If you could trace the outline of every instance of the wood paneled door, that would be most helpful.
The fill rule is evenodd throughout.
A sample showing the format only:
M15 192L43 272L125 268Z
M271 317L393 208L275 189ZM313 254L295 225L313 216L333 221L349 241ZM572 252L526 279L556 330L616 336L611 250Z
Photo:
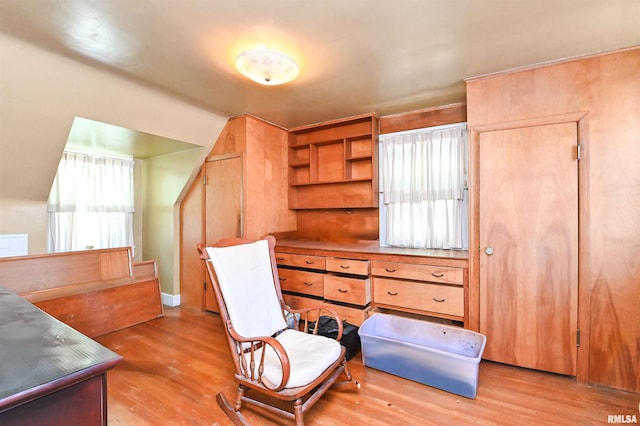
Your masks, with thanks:
M242 237L243 227L242 218L243 178L243 157L239 155L225 155L209 158L205 163L205 174L206 178L205 193L205 239L208 246L223 238ZM205 309L215 312L219 312L212 288L208 282L205 291Z
M572 376L576 376L578 312L578 170L577 148L578 140L577 122L511 128L481 133L479 143L479 169L480 315L480 332L488 336L484 358L500 362Z

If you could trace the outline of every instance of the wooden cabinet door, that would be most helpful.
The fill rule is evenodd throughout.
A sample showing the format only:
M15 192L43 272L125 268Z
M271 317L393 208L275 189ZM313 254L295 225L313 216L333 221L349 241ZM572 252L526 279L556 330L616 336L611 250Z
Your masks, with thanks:
M213 244L222 238L237 237L243 237L242 224L242 203L243 193L242 189L243 175L243 163L241 155L231 157L225 156L205 163L206 184L205 195L205 236L207 245ZM205 293L205 309L215 312L219 312L212 289L208 283Z
M180 229L181 233L180 244L181 249L180 262L180 302L181 306L200 310L204 309L205 297L203 290L203 283L206 275L203 263L196 249L198 243L204 242L204 226L203 215L204 191L203 180L204 168L203 166L180 205Z
M488 337L484 358L510 364L568 375L576 375L577 344L578 250L578 192L577 123L562 123L488 132L480 134L480 223L480 331Z

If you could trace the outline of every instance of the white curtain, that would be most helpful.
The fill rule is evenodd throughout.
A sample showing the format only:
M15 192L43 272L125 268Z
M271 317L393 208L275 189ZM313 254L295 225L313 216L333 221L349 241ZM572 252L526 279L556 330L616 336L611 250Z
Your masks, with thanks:
M49 252L54 252L114 247L133 246L133 217L134 209L133 176L134 161L130 159L99 157L80 153L64 152L50 194L48 204L49 230Z
M380 137L382 144L382 183L383 201L386 206L386 245L419 248L441 248L446 249L463 247L463 201L466 182L466 154L467 138L466 125L460 125L453 128L427 129L395 135L384 135Z

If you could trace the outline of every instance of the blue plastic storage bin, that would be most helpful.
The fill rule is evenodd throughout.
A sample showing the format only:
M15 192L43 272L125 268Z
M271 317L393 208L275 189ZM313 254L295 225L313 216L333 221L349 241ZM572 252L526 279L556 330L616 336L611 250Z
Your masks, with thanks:
M362 355L364 365L466 397L475 398L477 393L479 365L486 342L486 337L480 333L457 327L392 315L378 313L373 315L363 322L359 330L362 346Z

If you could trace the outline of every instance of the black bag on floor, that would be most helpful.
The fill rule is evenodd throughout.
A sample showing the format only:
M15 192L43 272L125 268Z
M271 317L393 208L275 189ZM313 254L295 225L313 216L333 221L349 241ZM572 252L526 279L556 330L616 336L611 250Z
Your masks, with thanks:
M358 333L358 327L343 320L343 332L340 344L346 348L346 359L349 360L361 350L361 344L360 337ZM335 339L338 333L338 326L337 322L334 318L326 316L320 316L318 327L318 334ZM313 332L315 326L315 322L310 322L308 328L309 332Z

